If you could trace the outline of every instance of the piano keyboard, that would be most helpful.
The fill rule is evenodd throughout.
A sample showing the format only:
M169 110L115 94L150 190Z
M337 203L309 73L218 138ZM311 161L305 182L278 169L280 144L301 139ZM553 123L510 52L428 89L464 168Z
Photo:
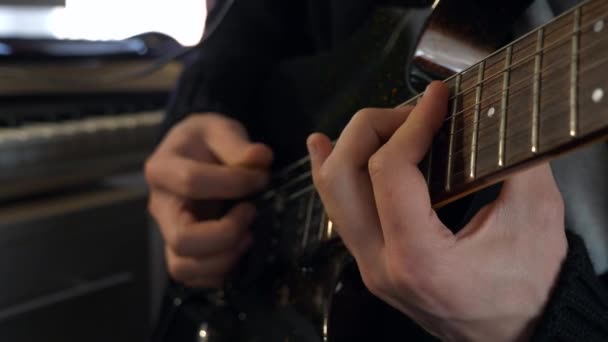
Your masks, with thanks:
M71 184L102 177L120 170L137 170L150 152L158 136L161 123L164 115L164 111L143 111L141 112L99 116L48 123L27 123L20 126L0 129L0 200L8 197Z

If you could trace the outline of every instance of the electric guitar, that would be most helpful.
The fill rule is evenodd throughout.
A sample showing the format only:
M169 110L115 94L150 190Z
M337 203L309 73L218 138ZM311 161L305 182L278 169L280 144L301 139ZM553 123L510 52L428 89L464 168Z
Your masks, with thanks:
M317 99L331 92L333 101L309 101L304 99L289 107L316 114L310 116L324 132L335 136L351 114L364 107L391 107L415 103L420 95L413 95L432 79L444 79L451 89L450 112L420 167L428 183L434 207L440 211L454 212L469 206L473 194L499 182L512 173L593 142L605 139L608 133L608 3L604 0L588 0L534 31L504 46L511 39L504 29L514 18L503 16L500 10L476 13L474 1L438 0L431 7L415 9L384 8L377 10L365 27L333 55L346 64L335 69L335 64L309 69L304 77L325 76L324 81L308 88ZM175 289L156 336L159 341L176 341L178 335L189 341L329 341L400 341L431 339L415 329L406 317L374 297L363 286L355 265L326 215L312 183L308 159L304 158L293 163L276 173L271 188L257 198L259 217L253 228L256 242L231 281L223 291ZM285 110L279 93L292 88L272 91L275 101L270 101L266 112ZM276 138L303 146L304 136L288 139L277 132ZM512 6L506 0L495 6ZM285 151L298 148L287 143Z

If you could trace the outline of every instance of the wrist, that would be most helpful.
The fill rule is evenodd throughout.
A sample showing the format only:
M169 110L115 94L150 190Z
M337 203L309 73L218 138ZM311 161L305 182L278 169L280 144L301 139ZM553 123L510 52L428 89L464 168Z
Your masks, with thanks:
M441 341L452 342L484 342L488 341L499 342L525 342L530 341L538 321L538 317L533 318L519 317L511 322L507 319L501 319L495 322L486 322L488 321L479 322L471 326L465 327L460 323L458 329L445 329L441 337Z

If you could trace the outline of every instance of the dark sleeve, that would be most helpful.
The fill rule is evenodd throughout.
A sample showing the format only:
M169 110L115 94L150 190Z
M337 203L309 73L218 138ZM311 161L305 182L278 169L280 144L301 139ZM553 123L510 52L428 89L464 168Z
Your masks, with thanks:
M195 50L193 58L183 73L171 98L163 132L192 112L217 111L245 121L252 116L255 109L256 90L264 83L270 72L280 61L290 57L312 53L313 43L309 30L307 0L236 0L216 28ZM212 15L207 21L208 26L214 19Z
M601 341L608 341L608 287L595 273L581 237L568 232L568 253L556 286L535 334L531 341L584 341L588 342Z

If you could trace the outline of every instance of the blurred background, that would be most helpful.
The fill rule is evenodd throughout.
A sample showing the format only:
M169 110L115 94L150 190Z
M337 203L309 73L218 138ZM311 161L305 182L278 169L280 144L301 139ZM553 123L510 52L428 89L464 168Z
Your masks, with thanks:
M143 161L154 146L169 94L180 72L187 52L201 40L207 11L206 0L0 0L0 341L146 341L157 315L165 278L159 238L146 213L146 190L141 171Z

